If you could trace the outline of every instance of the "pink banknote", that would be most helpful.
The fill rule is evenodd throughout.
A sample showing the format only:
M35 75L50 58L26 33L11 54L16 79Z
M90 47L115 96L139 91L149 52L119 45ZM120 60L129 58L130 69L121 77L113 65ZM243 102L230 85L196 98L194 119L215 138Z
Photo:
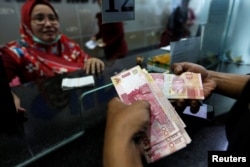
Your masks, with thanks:
M173 139L169 141L168 140L164 140L161 142L144 151L144 155L148 163L155 162L153 161L159 160L159 159L169 155L185 147L186 147L185 139L181 136L181 137Z
M137 100L147 100L150 104L151 108L151 112L150 127L145 135L141 139L140 143L144 152L145 157L149 163L153 162L159 159L177 151L183 148L192 141L189 136L185 130L185 123L181 119L177 113L174 108L165 96L162 90L164 85L164 75L160 74L156 74L154 77L150 74L144 69L142 69L138 66L132 68L122 72L110 78L111 79L119 96L121 100L127 104L131 104Z
M124 103L129 104L133 103L137 100L146 100L150 103L151 109L151 114L150 127L148 133L149 142L145 140L144 145L145 148L151 147L151 146L156 144L178 132L179 130L175 122L170 119L166 114L165 109L158 101L156 95L152 92L149 84L147 79L139 66L133 68L118 74L118 75L112 77L111 79L120 98Z
M160 88L162 88L163 91L165 95L168 99L204 99L204 95L202 82L201 75L198 73L185 72L178 76L174 74L161 73L157 73L151 74L151 75L157 83Z

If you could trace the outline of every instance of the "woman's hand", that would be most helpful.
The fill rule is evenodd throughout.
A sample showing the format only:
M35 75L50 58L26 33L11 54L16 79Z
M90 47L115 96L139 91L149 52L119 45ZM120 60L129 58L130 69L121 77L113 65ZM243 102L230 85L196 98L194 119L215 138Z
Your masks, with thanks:
M104 70L105 66L103 61L97 58L90 58L85 62L84 69L86 72L86 74L96 74L100 73Z
M103 39L100 39L96 41L97 45L98 46L102 48L102 47L106 47L106 43L104 43Z
M174 73L178 75L184 72L189 72L200 73L202 78L202 82L204 91L204 94L205 98L209 97L213 92L216 88L216 83L212 78L209 73L204 67L197 64L185 62L181 63L177 63L173 64L171 68Z

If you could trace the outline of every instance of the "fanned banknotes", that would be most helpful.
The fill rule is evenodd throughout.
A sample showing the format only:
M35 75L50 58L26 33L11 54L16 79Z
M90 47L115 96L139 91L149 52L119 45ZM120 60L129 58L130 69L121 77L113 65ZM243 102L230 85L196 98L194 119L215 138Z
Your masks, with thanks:
M151 112L150 127L146 133L141 139L141 144L146 160L150 163L175 152L185 147L192 141L189 136L185 130L185 126L186 126L179 116L176 112L171 104L165 96L158 84L153 78L145 69L141 69L140 66L137 66L122 72L112 77L110 77L120 98L124 103L129 104L133 103L137 100L146 100L150 103L151 107Z

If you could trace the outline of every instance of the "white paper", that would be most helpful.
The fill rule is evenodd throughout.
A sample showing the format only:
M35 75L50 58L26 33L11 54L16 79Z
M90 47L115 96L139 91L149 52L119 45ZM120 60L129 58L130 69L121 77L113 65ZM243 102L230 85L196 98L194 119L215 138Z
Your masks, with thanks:
M77 78L64 78L62 81L62 82L61 86L63 90L66 90L80 87L89 86L94 86L95 83L94 78L91 74L90 76L86 76Z
M85 45L88 49L95 49L97 45L95 41L94 40L90 40L86 42Z
M168 51L170 51L171 48L169 44L168 46L161 47L160 49Z
M207 119L207 105L206 104L202 104L200 107L199 111L196 113L192 113L190 110L190 106L187 106L184 111L183 113L189 115L202 118Z

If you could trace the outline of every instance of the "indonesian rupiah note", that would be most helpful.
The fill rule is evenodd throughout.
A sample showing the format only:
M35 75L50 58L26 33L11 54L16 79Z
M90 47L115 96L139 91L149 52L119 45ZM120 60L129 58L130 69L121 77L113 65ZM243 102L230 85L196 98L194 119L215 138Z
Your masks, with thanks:
M186 72L180 75L170 74L161 74L164 75L163 87L163 91L165 95L168 99L204 99L203 85L202 84L201 74L198 73Z
M189 136L186 132L184 123L176 112L174 108L168 100L164 95L161 88L157 87L157 83L149 73L144 69L143 70L138 66L135 67L111 77L111 79L121 100L127 104L130 104L137 100L146 100L150 103L151 107L151 112L150 127L147 133L142 137L141 142L142 147L144 150L144 154L148 162L153 162L174 152L185 147L191 140Z
M177 127L176 123L169 118L166 113L166 107L161 105L157 100L157 97L151 89L150 84L139 66L130 69L126 71L120 73L115 76L111 77L111 79L120 98L124 103L129 104L133 103L137 100L147 100L150 104L151 108L151 112L150 127L148 133L149 142L144 142L144 147L145 149L150 147L173 135L174 134L179 131L178 127Z
M170 141L169 141L166 139L159 143L144 151L144 155L148 163L149 162L153 162L171 154L185 147L186 147L186 145L184 137L181 136L181 137L174 139Z
M162 104L162 105L167 107L167 112L166 114L175 122L179 129L179 130L184 138L187 144L189 144L191 141L191 139L184 128L187 126L185 124L177 113L172 105L165 96L163 92L162 91L161 87L159 87L159 82L156 82L155 78L144 69L143 70L143 71L145 74L146 75L153 80L155 81L150 83L152 89L158 96L158 102Z

